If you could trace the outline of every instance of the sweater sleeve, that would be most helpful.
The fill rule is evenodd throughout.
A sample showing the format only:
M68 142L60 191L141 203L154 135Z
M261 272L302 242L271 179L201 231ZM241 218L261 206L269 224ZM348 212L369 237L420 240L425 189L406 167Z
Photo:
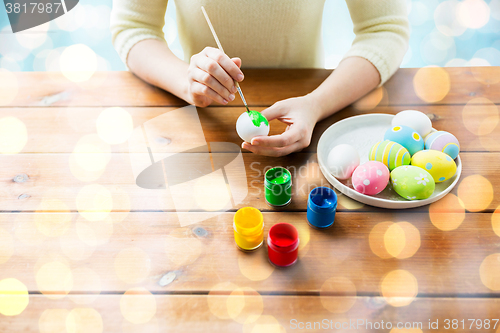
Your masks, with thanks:
M408 47L410 31L405 0L346 0L354 27L354 32L356 36L350 49L344 56L344 58L355 56L363 57L372 63L379 72L381 79L381 86L392 76L399 67Z
M110 28L112 35L112 41L115 48L123 62L127 65L127 59L129 52L134 45L139 42L146 39L156 39L165 42L163 31L166 9L168 0L113 0L110 23Z

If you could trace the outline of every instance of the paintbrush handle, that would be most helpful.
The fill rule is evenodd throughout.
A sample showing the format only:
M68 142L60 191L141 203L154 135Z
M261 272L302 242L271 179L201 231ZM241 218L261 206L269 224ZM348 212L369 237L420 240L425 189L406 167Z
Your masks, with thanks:
M211 31L220 51L221 51L225 53L216 33L211 22L205 9L204 6L200 6L203 13ZM249 111L248 106L244 97L241 89L238 82L234 80L235 85L246 108L249 113Z

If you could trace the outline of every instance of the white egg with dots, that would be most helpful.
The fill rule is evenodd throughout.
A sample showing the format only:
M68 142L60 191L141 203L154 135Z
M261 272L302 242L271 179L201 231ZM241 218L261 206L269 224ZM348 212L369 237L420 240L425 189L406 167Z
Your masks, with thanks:
M392 120L392 126L407 126L411 128L417 132L423 138L431 132L432 128L432 123L428 116L421 111L413 110L405 110L396 114Z
M249 143L251 143L252 138L259 136L267 136L269 133L269 124L266 118L259 112L251 110L250 112L245 112L240 115L236 123L236 130L241 139Z

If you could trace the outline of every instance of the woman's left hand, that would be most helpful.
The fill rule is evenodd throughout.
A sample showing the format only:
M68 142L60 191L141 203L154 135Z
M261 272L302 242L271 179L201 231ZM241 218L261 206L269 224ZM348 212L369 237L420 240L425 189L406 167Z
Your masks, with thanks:
M265 136L259 136L252 139L251 144L246 142L242 143L242 148L246 149L256 154L270 156L283 156L302 149L309 146L313 130L320 117L320 110L315 101L310 95L299 97L279 101L261 112L269 121L276 119L288 125L285 131L281 135Z

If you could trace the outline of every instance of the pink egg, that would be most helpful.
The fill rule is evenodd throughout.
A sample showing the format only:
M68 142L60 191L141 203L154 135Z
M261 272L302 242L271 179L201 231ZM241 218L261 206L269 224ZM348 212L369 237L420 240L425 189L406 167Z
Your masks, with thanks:
M352 175L352 183L355 190L363 194L374 195L379 193L384 190L387 185L389 181L390 174L388 168L383 163L376 161L370 161L361 165L356 168Z

